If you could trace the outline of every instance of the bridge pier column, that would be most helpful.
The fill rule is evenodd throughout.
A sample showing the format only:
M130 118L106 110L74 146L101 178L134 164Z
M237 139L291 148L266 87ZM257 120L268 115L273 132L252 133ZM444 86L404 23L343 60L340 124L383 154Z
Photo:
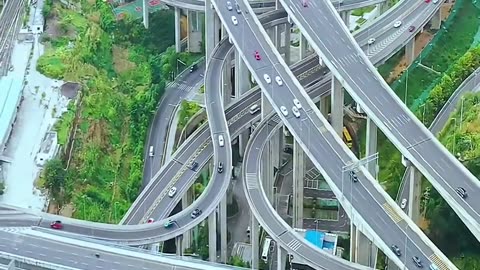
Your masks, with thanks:
M207 64L212 55L213 50L220 40L219 31L220 33L221 24L220 19L211 5L211 0L206 0L205 3L205 48L206 54Z
M343 111L344 95L344 91L342 85L338 80L332 73L332 79L331 108L331 112L330 116L331 120L331 124L334 130L341 136L343 127Z
M248 75L248 69L245 64L245 63L241 57L239 51L235 49L235 97L238 99L242 98L242 96L245 92L249 90L250 86ZM249 131L247 130L239 134L239 153L240 157L243 157L249 137Z
M17 269L15 265L15 261L13 258L9 263L6 269L9 270L13 270Z
M291 63L291 52L290 52L291 28L289 23L287 23L286 25L285 23L284 46L285 50L284 53L284 57L285 61L289 66Z
M220 203L219 211L220 227L220 259L222 263L227 263L227 201L226 194L222 199Z
M384 13L388 10L389 6L388 5L388 1L385 1L379 4L378 5L380 15Z
M183 236L182 235L175 237L176 249L176 255L179 256L183 256L183 248L182 244L183 240Z
M189 188L182 198L182 209L185 209L195 200L194 195L192 191L193 187L192 187L190 188ZM185 249L187 249L191 247L193 230L187 230L183 235L183 240L182 247Z
M307 56L307 51L308 43L304 35L301 34L300 37L299 47L300 51L299 56L301 61L302 60Z
M143 6L142 10L143 16L143 23L145 28L148 29L149 27L149 7L148 0L143 0Z
M298 228L303 229L303 203L304 185L305 165L304 163L305 159L303 150L297 140L294 140L293 149L293 203L293 213L292 228Z
M356 250L357 250L355 260L358 263L375 269L377 258L378 248L361 232L352 224L352 230L356 230L355 236L357 237L355 244L357 245ZM367 118L366 137L366 157L371 156L377 153L377 127L371 118ZM365 165L367 169L372 176L376 178L377 174L377 162L369 162Z
M176 6L174 11L175 17L175 48L177 53L180 52L181 52L181 9L177 7Z
M405 55L407 66L408 66L414 61L415 57L415 37L414 37L406 44L405 51Z
M350 26L350 11L342 11L339 13L342 20L345 24L347 27L348 29Z
M284 249L279 245L277 245L277 270L285 270L286 266L286 257L288 254L285 249Z
M262 119L263 121L273 109L272 106L262 91L261 102L261 111Z
M417 225L420 220L420 210L421 188L421 174L417 168L410 164L409 184L408 188L409 188L408 211L408 215Z
M442 8L439 8L432 18L431 21L431 28L436 30L440 29L441 23L441 14Z
M261 243L259 243L260 239L259 234L260 230L259 229L259 225L254 215L252 213L251 218L251 230L250 234L252 247L252 256L251 254L252 260L252 266L251 264L252 269L259 269L259 247Z
M232 76L232 71L231 60L232 54L230 54L226 56L226 62L223 68L222 75L223 96L224 104L225 106L230 103L232 91L232 80L231 82Z
M273 202L274 195L273 191L273 187L275 180L275 174L277 169L278 171L280 156L280 150L279 152L280 144L280 136L273 136L269 141L266 146L263 155L261 170L262 174L262 179L263 187L265 191L267 197L272 204Z
M209 215L208 219L208 223L209 243L209 261L214 262L216 262L216 256L217 258L216 252L217 248L216 247L217 241L216 226L217 228L216 215L216 211L214 211Z
M200 27L198 23L199 19L198 20L199 14L199 13L195 11L188 11L187 14L187 31L188 35L187 42L188 42L187 47L189 52L193 52L197 53L202 51L201 50L202 32L199 29Z
M321 96L319 103L318 101L317 105L322 115L326 118L328 117L328 115L330 108L330 98L327 96L323 96L322 98Z

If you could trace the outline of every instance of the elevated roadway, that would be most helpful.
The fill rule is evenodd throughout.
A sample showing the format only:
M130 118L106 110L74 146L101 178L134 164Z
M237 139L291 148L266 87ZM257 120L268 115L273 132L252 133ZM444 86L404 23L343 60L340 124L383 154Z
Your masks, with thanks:
M287 11L315 50L340 82L359 105L408 160L426 177L462 220L476 238L480 241L480 184L477 178L472 174L451 154L438 141L432 134L401 101L386 83L354 40L331 4L324 1L311 2L308 8L303 7L297 0L280 0ZM419 21L427 22L440 5L430 4L419 1L415 9ZM398 28L400 35L411 36L407 28L412 25L410 21L404 21L402 26ZM455 189L459 187L464 188L469 195L466 199L458 196ZM399 47L404 46L408 40L403 43L395 42L390 46ZM419 25L413 25L419 31Z
M208 141L208 126L203 126L177 151L175 158L171 161L156 175L155 180L139 197L134 209L126 218L132 224L146 221L150 217L165 217L178 201L168 199L165 195L168 186L175 185L182 187L189 185L196 179L199 173L186 170L180 175L176 174L184 164L196 158L202 166L212 155L212 149ZM135 237L138 241L126 236L118 238L111 236L114 234L104 232L105 228L99 231L94 230L96 226L92 223L85 225L83 221L78 221L82 223L75 226L65 226L66 231L82 233L93 237L115 241L128 242L133 245L146 243L168 239L176 235L177 228L172 229L171 234L159 232L158 237L153 237L151 232L146 234L145 230L155 230L158 224L143 228ZM246 112L251 105L259 100L260 94L258 88L247 93L241 102L233 104L227 108L226 115L229 120L230 128L238 130L238 127L257 120ZM294 65L294 73L298 74L301 82L304 86L309 86L307 90L316 90L312 94L317 96L321 93L318 90L318 79L325 73L318 65L318 58L312 57L303 61L304 65ZM26 223L33 225L48 226L49 222L58 218L58 216L44 216L40 224L37 219L31 218L36 221L21 221L10 216L3 217L1 223L11 226L21 223ZM396 16L395 12L388 13L377 20L379 24L384 24ZM279 10L269 15L265 20L276 20L286 15ZM372 23L372 30L380 36L392 29L384 29ZM358 36L364 36L358 42L365 44L370 35L364 35L365 31L360 31ZM399 3L397 9L406 8L408 0ZM175 179L172 184L159 179ZM83 226L87 227L84 231L78 228ZM156 204L156 208L151 208L151 204ZM120 230L124 233L131 230ZM115 230L112 226L107 230ZM66 223L76 223L71 220ZM194 224L200 221L190 221ZM237 116L242 113L242 117ZM194 207L199 207L198 203Z
M230 18L230 13L223 2L213 1L213 5L236 47L261 88L263 93L303 149L323 175L355 225L390 257L400 267L415 267L411 260L405 261L400 260L390 249L389 245L405 243L404 257L418 256L425 261L432 260L451 269L456 269L454 265L448 260L382 189L373 177L363 167L359 167L357 174L360 180L357 184L353 184L344 168L360 162L344 144L327 121L320 113L286 65L256 18L247 12L237 15L238 25L232 25ZM292 107L294 98L299 100L302 106L300 119L289 115L282 114L280 106ZM263 58L259 62L252 56L253 50L257 50ZM276 75L283 79L283 85L277 85L275 80ZM269 226L268 221L263 223L258 212L256 215L262 226ZM245 1L240 4L243 9L250 8ZM273 82L269 81L266 76L272 78ZM272 235L273 239L280 236ZM286 246L287 250L293 246ZM248 179L246 184L248 189Z

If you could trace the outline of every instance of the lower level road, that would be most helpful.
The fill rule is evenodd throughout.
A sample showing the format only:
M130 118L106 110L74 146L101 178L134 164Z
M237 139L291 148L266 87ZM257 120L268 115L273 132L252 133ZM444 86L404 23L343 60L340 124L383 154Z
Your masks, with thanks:
M94 243L81 240L76 240L35 231L27 230L26 231L12 232L0 231L0 257L14 259L19 262L27 262L31 265L35 265L49 269L116 270L185 270L189 269L210 270L239 269L226 265L215 264L199 260L195 260L187 257L180 257L164 255L155 255L144 252L140 249L126 249L114 246L107 246L101 243Z

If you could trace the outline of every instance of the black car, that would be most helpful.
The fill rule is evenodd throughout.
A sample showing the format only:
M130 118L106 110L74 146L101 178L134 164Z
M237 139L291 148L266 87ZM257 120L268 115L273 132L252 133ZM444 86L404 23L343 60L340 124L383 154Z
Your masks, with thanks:
M354 171L350 171L350 177L353 182L358 182L358 178Z
M237 13L240 14L241 14L241 10L239 5L238 2L235 2L235 8Z
M465 199L468 196L466 190L462 187L457 187L456 190L457 194L461 197Z
M197 64L193 64L190 68L190 72L192 72L198 69L198 68Z
M201 210L197 208L197 209L194 210L191 214L191 218L197 218L200 214L201 216L202 211Z
M414 257L413 255L412 260L415 264L417 267L422 268L423 268L422 262L421 261L419 257L415 256Z
M400 257L401 256L401 252L398 246L397 245L393 245L390 247L391 249L396 255Z
M221 162L218 163L217 171L218 173L222 173L223 171L223 163Z
M191 170L195 171L198 167L199 163L198 165L198 162L194 161L194 163L193 161L190 167Z

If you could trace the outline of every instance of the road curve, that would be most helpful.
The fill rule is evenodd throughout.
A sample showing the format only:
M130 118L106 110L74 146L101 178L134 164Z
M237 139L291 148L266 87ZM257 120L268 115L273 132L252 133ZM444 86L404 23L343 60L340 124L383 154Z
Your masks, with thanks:
M464 167L432 134L401 101L379 74L354 40L331 4L325 1L312 2L308 8L304 8L297 0L280 0L289 14L299 27L317 53L325 60L326 64L353 98L404 156L414 164L452 208L476 238L480 241L480 183L477 178ZM418 15L418 20L422 22L420 26L427 22L440 5L419 2L420 6L415 9L423 12ZM457 195L456 190L457 186L465 189L469 196L465 199ZM404 24L397 29L403 35L412 35L407 29L410 24ZM392 46L404 46L406 43L396 43ZM420 27L415 25L418 32Z

